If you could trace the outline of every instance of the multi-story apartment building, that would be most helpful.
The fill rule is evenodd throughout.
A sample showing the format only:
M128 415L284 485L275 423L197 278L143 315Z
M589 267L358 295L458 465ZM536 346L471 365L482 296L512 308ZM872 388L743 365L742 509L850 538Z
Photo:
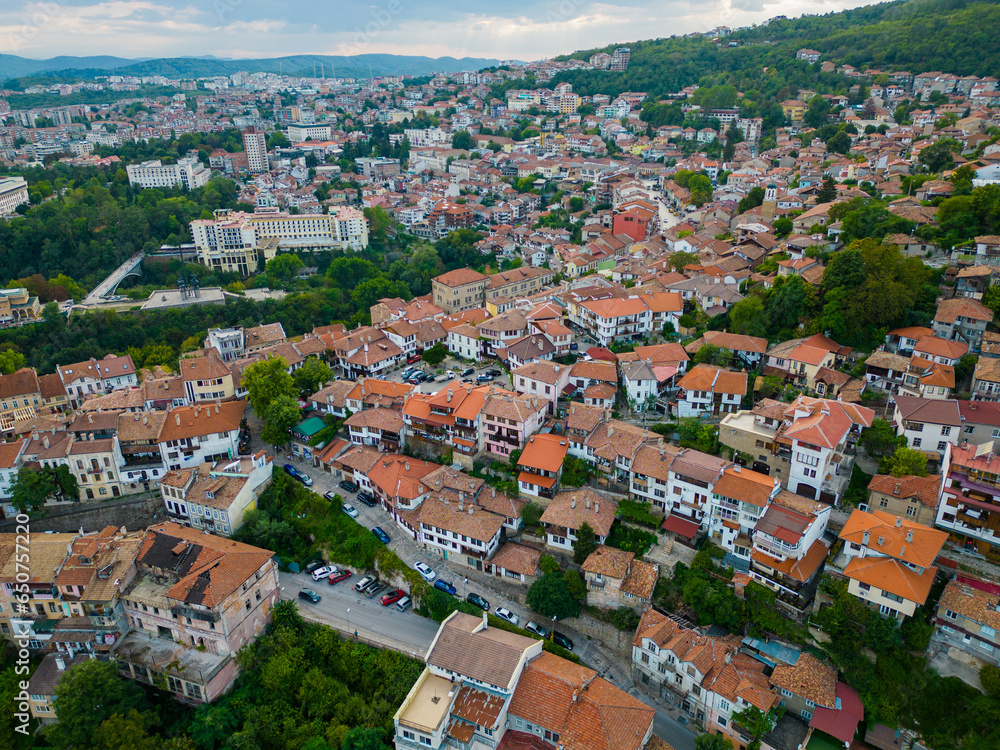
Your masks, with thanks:
M294 144L301 143L309 140L324 141L330 139L332 130L330 125L326 124L308 124L297 122L293 122L288 125L287 132L289 141Z
M448 496L440 497L432 490L429 496L421 502L419 512L419 530L417 541L427 549L441 554L444 559L479 570L483 570L483 564L491 558L500 547L505 517L482 508L474 502L471 496L465 498L461 495L456 499Z
M262 174L269 171L269 165L266 140L266 135L262 130L255 127L248 127L242 134L244 149L246 154L248 171L254 175Z
M511 738L521 746L562 748L566 750L640 750L652 746L654 710L602 679L596 672L542 651L542 641L490 628L485 613L482 618L455 612L442 623L425 659L425 668L394 716L395 746L401 750L465 750L505 746Z
M1000 586L997 582L981 579L960 571L946 586L938 602L933 641L949 648L958 649L981 662L1000 666Z
M691 368L677 383L676 412L679 417L697 417L705 415L721 415L737 411L747 392L748 376L746 372L732 372L712 365L700 364Z
M708 524L709 532L713 540L727 552L726 563L745 571L750 566L754 532L761 517L782 490L780 480L736 465L727 468L720 479L713 485Z
M228 400L235 397L236 391L232 372L215 350L211 349L205 357L189 357L179 360L180 372L184 387L188 404Z
M231 461L206 464L191 469L171 470L160 481L160 492L170 519L198 530L205 530L223 536L229 536L241 527L246 512L254 508L258 497L271 482L272 460L263 452L250 456L243 456Z
M481 413L484 434L484 449L489 453L507 459L514 451L523 449L530 437L540 430L545 419L548 402L541 398L492 389Z
M211 171L200 162L197 157L185 157L180 159L174 164L164 165L159 159L146 161L139 164L127 164L126 171L131 185L146 188L166 188L179 187L189 190L206 185L211 177Z
M0 376L0 432L9 433L13 431L16 422L29 420L35 417L36 413L42 406L41 386L35 370L31 368L23 368L13 373Z
M470 459L480 453L484 446L485 431L482 427L482 414L490 389L486 386L476 387L456 380L447 384L435 394L412 393L403 408L403 414L408 440L420 441L432 445L449 447L455 451L457 460Z
M814 598L820 572L830 548L824 538L832 507L782 490L774 497L754 528L749 575L753 580L775 591L779 607L794 616L801 617L811 605Z
M962 417L958 402L953 400L940 400L898 395L893 398L895 404L893 418L896 428L897 435L905 438L909 447L928 453L936 453L940 456L944 455L946 444L957 445L966 438L964 434Z
M216 211L213 219L199 219L191 222L192 240L198 250L200 263L217 270L246 276L257 271L258 263L272 259L279 251L308 252L336 249L362 249L368 246L368 225L363 213L352 207L344 206L331 209L329 215L272 213L248 214L222 209Z
M532 435L528 440L518 460L518 487L522 496L552 498L558 492L564 460L568 452L568 443L565 437L547 432L546 434Z
M967 548L983 553L1000 547L1000 458L995 453L991 443L975 446L965 443L954 447L948 442L942 466L943 480L935 525L948 533Z
M588 301L581 304L586 327L601 346L609 346L617 340L629 341L642 338L652 331L653 311L637 296L624 299L613 298Z
M230 689L238 673L236 653L264 632L279 597L277 565L272 552L169 522L148 528L135 561L139 572L129 586L120 593L132 632L114 644L113 654L122 676L150 684L159 684L181 702L197 704L210 702Z
M515 392L531 397L537 397L547 402L549 410L554 414L558 400L569 382L570 367L552 362L546 361L537 361L517 367L511 373L511 383Z
M223 329L215 328L208 330L208 335L204 344L204 349L214 349L224 363L245 357L246 352L244 330L240 328L227 328Z
M13 325L20 325L38 321L41 311L41 304L38 298L30 295L26 289L20 288L0 289L0 325L6 326Z
M432 279L432 286L433 304L451 313L460 312L484 306L486 290L491 278L469 268L455 269Z
M849 579L848 591L884 616L900 620L913 615L917 608L924 605L938 569L933 564L947 537L947 533L904 518L877 510L870 512L854 509L839 536L845 542L843 551L848 560L843 573Z
M993 312L981 303L975 300L963 297L956 297L951 299L943 300L938 306L932 325L935 335L948 340L964 342L974 351L978 352L987 326L993 319Z
M27 183L24 177L17 176L0 178L0 214L5 216L14 214L18 206L29 202L29 197L27 187Z
M488 284L485 290L485 300L494 300L500 298L512 298L532 296L550 285L554 274L551 270L542 267L526 266L504 272L500 272L490 275Z
M240 427L246 406L245 401L231 401L209 405L196 405L176 408L168 412L158 439L160 449L169 470L175 470L194 467L201 464L232 459L239 455L238 447Z
M56 370L60 377L73 407L79 407L83 401L94 394L103 395L118 389L138 386L136 371L130 355L119 355L109 354L100 360L93 359L86 361L64 366L57 364Z

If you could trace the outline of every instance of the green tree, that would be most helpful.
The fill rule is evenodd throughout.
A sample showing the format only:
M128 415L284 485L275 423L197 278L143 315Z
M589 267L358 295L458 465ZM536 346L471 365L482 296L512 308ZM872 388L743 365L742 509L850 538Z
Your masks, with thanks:
M59 708L60 721L46 731L46 737L54 747L65 750L91 747L95 732L101 724L116 714L126 716L133 710L141 712L151 722L153 718L146 713L147 703L141 688L135 683L118 676L116 661L102 661L94 659L77 664L63 674L55 691L55 700Z
M751 735L752 739L747 746L747 750L759 750L762 744L761 739L764 735L772 731L785 711L781 706L765 712L750 704L746 709L737 712L732 715L733 723L743 728Z
M792 232L794 228L794 224L793 220L787 217L778 218L774 223L774 227L775 233L778 238L784 238Z
M826 176L823 180L822 184L816 195L816 202L820 204L833 202L837 197L837 193L836 184L832 177Z
M294 400L297 393L293 378L287 371L287 363L282 357L272 357L257 362L244 370L242 383L248 394L247 398L255 413L262 418L270 404L280 397L286 396Z
M279 288L288 285L302 269L304 265L301 259L293 253L283 253L277 255L265 264L265 274L268 278L270 284Z
M700 262L699 257L695 254L683 251L672 253L669 258L669 262L672 268L678 272L682 272L684 267L691 264L696 264Z
M695 738L695 750L733 750L733 743L724 734L710 734L706 733L700 735Z
M11 374L22 368L26 367L27 361L24 355L11 349L8 349L0 351L0 374Z
M901 444L905 444L905 438L897 437L896 432L887 420L876 418L872 420L872 425L864 430L861 435L860 441L868 454L874 458L886 456L895 451Z
M439 342L429 349L425 350L422 355L422 359L430 365L435 366L439 365L448 355L449 351L443 343Z
M766 337L767 331L767 317L763 302L758 296L749 296L734 304L729 312L730 324L730 330L734 333L744 335L760 337Z
M39 508L51 497L57 496L71 498L75 500L79 498L79 491L75 477L71 474L68 467L64 465L56 468L44 467L37 469L25 465L19 469L14 482L11 487L11 501L22 513Z
M540 557L539 563L539 567L543 574L556 573L562 572L559 562L551 555L545 554Z
M723 367L727 365L731 362L733 353L730 350L710 344L705 344L699 348L692 360L693 364L708 364Z
M267 139L266 146L267 150L270 151L276 148L287 148L291 146L291 144L286 135L280 131L276 131Z
M461 130L454 133L452 139L452 149L470 150L476 147L472 134L465 130Z
M711 181L708 176L701 174L695 174L690 177L688 184L688 189L690 192L691 202L696 206L700 207L712 201L713 195L713 191Z
M979 672L980 681L987 694L995 698L1000 698L1000 668L991 664L984 664L981 668Z
M290 431L302 418L296 401L292 396L282 395L271 401L264 411L263 416L263 423L260 434L262 440L276 446L286 445L290 439Z
M545 617L561 619L579 616L580 608L579 602L572 595L563 575L557 572L544 575L533 583L528 592L526 602L531 609Z
M760 187L753 187L748 193L738 204L738 213L742 214L763 204L765 193L764 189Z
M927 455L922 452L906 446L897 448L893 455L884 460L884 466L888 473L895 477L908 476L927 476Z
M590 464L583 460L568 454L563 461L563 465L562 484L568 487L578 487L586 484L590 477Z
M573 559L576 564L581 565L591 553L595 551L599 547L594 530L589 523L585 522L576 531L576 539L573 545Z
M300 393L312 394L319 390L323 384L331 380L333 376L331 368L324 362L317 357L310 356L293 375L294 382Z

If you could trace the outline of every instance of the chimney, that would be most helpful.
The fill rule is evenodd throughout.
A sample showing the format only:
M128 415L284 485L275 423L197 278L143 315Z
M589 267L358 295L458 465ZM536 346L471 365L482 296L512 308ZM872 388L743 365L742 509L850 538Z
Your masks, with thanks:
M595 500L594 503L594 510L595 514L599 513L599 501Z
M896 482L893 493L895 495L899 495L899 494L901 490L901 483Z
M863 546L867 546L869 542L870 536L870 535L869 531L865 531L863 532L862 541Z
M902 524L902 519L901 517L897 517L894 524L896 528L900 528Z
M215 413L218 414L220 410L220 408L218 402L216 402L215 407Z
M468 508L468 513L470 516L474 514L474 505L470 504Z
M913 541L914 533L912 529L909 529L906 534L906 539L907 543L909 543Z
M576 505L576 499L572 497L570 505L571 509L575 509Z
M175 417L176 425L177 426L179 427L181 423L180 415L177 413L175 413Z
M585 499L585 505L586 509L590 509L591 503L590 499L589 497Z
M50 442L48 436L44 436L42 439L42 443L45 449L49 449L50 445Z
M405 464L405 470L408 474L410 470L410 466L408 461L406 461Z
M64 671L66 667L65 661L62 655L57 654L55 660L56 666L58 671Z
M93 415L92 413L88 413L87 417L88 423L89 424L93 424Z

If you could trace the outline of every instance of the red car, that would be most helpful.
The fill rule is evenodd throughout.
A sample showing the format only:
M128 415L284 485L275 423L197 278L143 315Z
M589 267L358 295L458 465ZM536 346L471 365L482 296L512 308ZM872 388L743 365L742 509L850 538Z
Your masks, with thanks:
M382 596L380 600L382 606L388 606L397 602L407 594L402 590L395 590Z
M422 360L422 355L416 354L410 356L407 360L407 364L413 364Z
M352 571L345 570L335 575L331 575L328 579L328 583L331 585L334 585L343 581L347 580L352 577Z

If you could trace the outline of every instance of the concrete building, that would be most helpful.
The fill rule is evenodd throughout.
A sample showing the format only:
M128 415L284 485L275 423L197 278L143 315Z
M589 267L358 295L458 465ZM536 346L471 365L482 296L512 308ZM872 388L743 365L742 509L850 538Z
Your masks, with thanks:
M126 170L129 179L130 185L146 188L168 188L179 187L189 190L206 185L211 177L211 171L200 162L196 156L180 158L177 163L164 165L160 160L151 160L137 164L127 165Z
M248 170L252 175L262 174L270 170L267 152L266 135L262 130L255 127L250 127L242 132L243 143L247 161Z
M459 312L483 307L485 300L485 291L490 281L489 277L471 269L463 268L443 274L432 279L433 304L451 313Z
M15 177L6 177L0 178L0 215L10 215L15 213L18 206L29 202L29 197L25 178L19 176Z

